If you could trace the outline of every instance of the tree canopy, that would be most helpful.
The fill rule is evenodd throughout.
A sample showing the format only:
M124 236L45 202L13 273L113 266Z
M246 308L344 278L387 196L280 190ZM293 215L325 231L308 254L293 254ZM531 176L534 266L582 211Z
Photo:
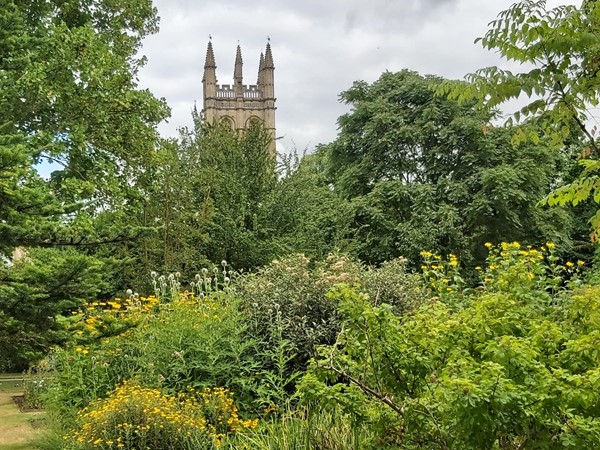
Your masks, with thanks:
M579 160L583 169L575 180L554 190L547 200L550 205L576 204L589 198L600 201L600 185L595 174L600 168L595 126L591 122L594 118L593 109L600 103L600 27L600 4L596 1L584 0L580 6L566 4L549 9L545 0L528 0L515 3L491 22L489 31L478 40L485 48L496 51L506 60L520 63L527 70L517 73L497 67L486 67L466 76L466 83L452 82L441 85L438 92L463 102L475 102L486 110L495 109L511 99L527 99L524 106L512 114L507 123L518 122L513 141L518 142L529 139L536 144L544 137L546 144L558 149L574 142L580 146ZM600 228L600 211L590 221L596 230Z
M143 37L157 30L156 11L149 0L134 3L126 1L28 2L3 0L0 15L0 178L1 219L0 232L4 254L12 245L63 242L70 236L58 233L74 209L89 205L92 212L110 204L113 208L125 202L125 194L136 171L154 149L157 138L156 124L168 114L167 106L146 90L138 90L136 74L145 60L137 55ZM43 182L32 167L45 159L60 164L62 169L55 171L50 183Z
M379 262L398 256L404 256L415 262L419 260L419 252L425 248L461 255L463 260L474 265L481 263L483 242L500 240L517 240L534 243L547 240L568 241L564 236L570 219L560 210L546 211L535 206L544 196L557 175L559 156L544 146L524 142L513 148L510 129L494 128L489 124L491 113L477 110L474 103L461 103L435 95L435 90L445 81L439 77L425 76L406 70L396 73L385 73L372 85L360 81L340 96L353 109L339 119L340 131L338 138L321 151L329 153L331 181L339 195L352 200L353 210L352 233L360 259L372 262Z
M140 191L137 182L159 141L156 126L169 112L164 101L137 87L137 73L145 60L137 54L143 37L157 30L157 13L150 0L131 2L125 0L39 1L1 0L0 5L0 259L0 313L4 325L1 330L4 365L17 369L42 354L48 346L62 341L54 318L89 298L100 295L112 276L108 264L68 247L92 248L100 242L128 238L128 221L118 223L96 222L100 213L110 210L115 214L137 200ZM45 161L56 163L60 166L47 181L38 174L36 166ZM18 264L7 262L16 246L27 246L25 259ZM41 253L39 246L53 248Z

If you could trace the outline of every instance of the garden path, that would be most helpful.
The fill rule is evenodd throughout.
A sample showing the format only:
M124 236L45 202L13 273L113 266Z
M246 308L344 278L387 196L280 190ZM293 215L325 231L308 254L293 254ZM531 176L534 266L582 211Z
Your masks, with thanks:
M5 378L0 381L0 450L33 450L33 447L28 443L35 437L39 431L32 426L32 420L38 419L44 414L40 412L26 413L21 413L11 396L23 394L21 388L15 383L8 382Z

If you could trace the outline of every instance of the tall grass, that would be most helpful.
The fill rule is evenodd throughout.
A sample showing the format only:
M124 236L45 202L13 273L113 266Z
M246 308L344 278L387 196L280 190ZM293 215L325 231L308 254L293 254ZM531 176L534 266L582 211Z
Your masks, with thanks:
M261 421L259 427L253 432L238 436L228 442L228 450L361 450L373 448L373 437L366 427L354 423L349 416L337 411L327 411L303 408L293 411L289 411L277 418Z

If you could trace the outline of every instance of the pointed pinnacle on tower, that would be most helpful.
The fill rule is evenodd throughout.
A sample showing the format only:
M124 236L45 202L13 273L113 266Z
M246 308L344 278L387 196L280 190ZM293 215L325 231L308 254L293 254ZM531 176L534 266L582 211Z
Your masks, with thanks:
M236 81L236 85L238 78L241 82L242 76L242 70L243 62L242 58L240 45L238 44L237 48L234 73L234 78Z
M260 85L262 81L262 75L261 75L264 68L264 55L262 51L261 50L259 62L258 73L257 84Z
M273 58L272 56L270 42L270 38L267 44L264 59L264 67L262 68L274 68Z
M211 38L209 38L209 42L207 48L205 63L204 67L205 69L210 68L216 68L216 65L213 50Z

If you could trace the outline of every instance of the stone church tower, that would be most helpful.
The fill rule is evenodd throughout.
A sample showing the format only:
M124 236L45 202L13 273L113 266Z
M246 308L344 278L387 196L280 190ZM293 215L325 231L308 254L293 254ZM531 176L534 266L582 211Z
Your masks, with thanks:
M257 84L244 86L242 72L243 62L240 45L237 46L237 50L234 69L234 84L217 84L216 73L216 65L211 41L209 39L204 67L203 86L203 104L202 117L205 122L225 122L234 129L240 131L245 129L254 121L261 121L272 136L269 152L275 157L275 115L274 78L274 66L270 43L267 43L265 53L260 55Z

